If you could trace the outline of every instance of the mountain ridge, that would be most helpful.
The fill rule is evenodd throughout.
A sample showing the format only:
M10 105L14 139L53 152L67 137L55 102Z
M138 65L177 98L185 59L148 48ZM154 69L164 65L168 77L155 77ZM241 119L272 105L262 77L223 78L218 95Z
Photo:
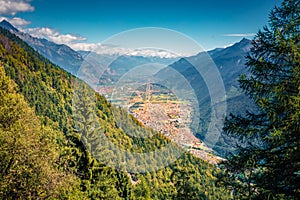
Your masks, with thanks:
M149 172L144 174L123 172L110 167L101 162L88 151L89 147L83 144L84 137L74 125L74 115L72 111L72 100L74 96L74 85L78 79L52 63L11 32L0 28L0 65L5 71L6 75L5 79L11 79L17 84L18 91L29 104L41 121L36 123L44 129L58 134L62 136L49 141L58 144L60 150L56 148L59 159L54 164L60 172L72 175L72 185L59 185L66 193L57 193L53 196L42 191L40 187L36 190L31 184L37 185L29 174L21 174L18 167L22 163L15 161L12 153L7 153L6 149L17 149L18 142L7 148L1 148L1 157L5 155L6 159L0 161L0 167L7 166L6 160L12 160L16 170L7 170L9 175L17 172L16 180L21 182L15 182L5 176L10 187L0 182L0 197L6 199L3 195L22 195L29 198L27 191L32 192L32 199L44 198L47 194L51 198L70 199L140 199L146 195L150 199L161 199L167 196L171 199L177 199L184 197L201 199L206 198L229 199L229 191L224 192L223 188L217 188L214 182L218 169L214 166L189 154L185 153L172 164L157 171ZM105 134L111 141L122 149L128 149L132 152L152 151L171 142L160 134L155 134L150 139L135 137L125 134L124 129L118 126L114 118L113 112L127 123L127 128L138 132L145 131L149 133L150 129L146 129L137 121L128 115L126 111L119 109L108 103L106 99L93 91L89 86L79 80L77 85L82 88L81 92L92 92L96 99L97 118L101 123L103 130L99 134ZM6 121L1 120L7 113L0 111L0 131L1 141L11 141L10 138L6 138L2 128L7 126ZM114 162L120 156L108 149L103 153ZM153 158L149 160L141 160L141 164L151 162L150 167L163 160ZM7 108L18 116L19 111L12 107ZM31 169L31 165L26 158L25 167ZM79 98L83 104L88 102L88 98ZM82 124L83 130L88 130L89 124ZM134 180L137 185L130 182L129 176ZM23 131L11 134L22 135ZM23 155L32 156L25 151ZM76 117L82 117L88 115L76 115ZM40 174L34 174L38 179ZM5 87L0 87L1 92ZM93 134L91 131L86 134Z
M10 31L15 34L23 40L25 41L32 47L45 57L55 64L61 67L70 73L76 75L81 66L84 61L85 57L94 52L88 51L79 50L77 51L73 49L67 45L63 44L57 44L44 38L40 38L34 37L27 33L20 31L7 21L3 20L0 24L0 27ZM95 53L100 56L106 57L111 57L111 59L116 58L123 56L130 57L141 57L149 59L164 59L169 60L176 59L175 55L162 50L142 49L135 50L133 53L128 50L124 49L122 50L120 49L121 52L116 52L115 54L111 54L111 52Z
M174 80L176 85L176 77L171 77L172 70L176 70L179 73L189 82L195 93L199 104L200 116L200 124L198 130L193 130L193 132L197 137L203 141L205 139L210 121L210 115L213 108L211 106L211 98L209 88L206 84L205 78L198 72L197 67L216 67L221 76L226 94L226 101L227 109L226 113L227 117L231 113L242 113L246 110L251 110L255 109L249 100L250 99L240 92L238 80L241 74L250 75L245 65L246 61L246 57L252 45L250 40L243 38L241 41L227 48L216 49L208 52L201 52L197 55L185 58L182 58L168 67L155 74L162 79L166 79L170 81ZM221 128L223 124L218 124L220 137L218 142L214 145L213 149L219 153L223 157L229 152L234 150L233 148L237 141L235 138L231 138L224 134ZM195 67L193 63L200 65ZM232 149L230 151L226 150L230 148ZM244 104L240 102L248 102Z
M44 38L38 38L34 37L27 33L21 32L7 21L3 20L4 21L0 22L0 27L4 28L4 29L8 30L16 35L26 42L32 47L45 57L47 58L57 65L61 67L70 73L74 75L76 74L84 59L82 57L79 53L68 46L64 44L57 44L48 40Z

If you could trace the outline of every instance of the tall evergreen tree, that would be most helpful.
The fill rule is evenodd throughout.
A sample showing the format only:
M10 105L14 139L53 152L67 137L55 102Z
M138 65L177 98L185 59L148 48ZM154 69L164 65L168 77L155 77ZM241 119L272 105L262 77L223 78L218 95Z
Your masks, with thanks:
M67 196L66 191L71 192L74 177L59 170L57 166L59 157L58 147L55 142L56 132L48 127L42 126L40 120L21 95L16 92L16 84L6 76L3 66L0 61L0 150L0 199L34 199L57 198L61 196Z
M229 156L227 161L223 162L223 166L226 170L226 176L222 176L221 182L232 188L233 193L241 198L250 199L282 199L300 198L300 100L300 76L299 72L300 68L300 0L284 0L280 7L277 7L271 12L269 20L269 26L258 32L253 42L253 47L247 59L247 65L252 75L247 77L243 75L240 80L240 85L243 90L250 98L254 100L258 108L258 112L254 113L247 112L244 116L231 115L226 121L224 130L227 134L238 136L249 144L237 147L237 151Z

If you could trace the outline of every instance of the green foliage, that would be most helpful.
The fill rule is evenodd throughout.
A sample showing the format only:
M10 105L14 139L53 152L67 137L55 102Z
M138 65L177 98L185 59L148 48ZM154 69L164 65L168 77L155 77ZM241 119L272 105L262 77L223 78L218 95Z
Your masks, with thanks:
M1 78L13 80L17 86L2 86L1 92L10 90L5 88L16 87L10 97L7 93L0 93L1 97L0 101L1 105L0 114L1 159L0 164L1 173L6 172L11 159L17 153L21 171L10 171L10 175L0 179L0 196L4 198L22 199L31 198L88 199L174 199L184 196L191 199L229 199L229 192L215 186L215 176L218 171L216 167L189 154L182 155L175 163L160 170L143 174L133 174L129 177L127 172L118 171L99 162L104 151L110 159L120 159L119 155L104 146L99 145L100 137L106 137L121 149L136 153L153 151L168 144L175 145L163 136L150 129L143 126L124 110L115 107L108 103L105 98L95 92L83 82L52 64L17 37L0 28L0 60L3 64L7 77L1 74ZM140 159L140 162L155 165L164 161L152 158L151 160ZM146 134L154 136L147 138L135 137L126 133L130 131L136 135ZM20 184L25 189L19 189L16 183ZM21 192L14 196L10 196L14 192ZM15 138L18 142L13 146ZM22 176L14 176L15 172ZM74 88L80 89L74 92ZM98 156L97 152L102 152ZM12 177L14 181L10 181Z
M57 197L62 194L68 189L71 191L71 185L73 177L67 173L62 173L58 168L58 153L55 138L60 136L50 128L42 125L40 119L36 116L34 112L25 101L22 95L16 93L16 85L5 75L3 66L0 66L0 150L0 178L1 182L0 187L0 197L4 199L36 199L48 197Z
M232 115L227 121L225 126L225 130L228 134L240 136L241 139L248 141L248 145L239 148L236 154L230 155L228 159L223 165L227 172L227 176L222 176L221 180L224 184L233 189L236 196L242 199L300 199L300 178L299 174L300 164L300 137L299 139L300 128L299 124L300 120L299 98L300 94L300 76L299 72L300 66L300 0L285 0L280 8L276 8L271 12L269 27L265 27L264 30L258 33L253 43L254 47L248 57L247 65L251 73L250 77L242 76L240 81L243 91L252 98L260 109L260 113L252 113L248 112L245 117Z

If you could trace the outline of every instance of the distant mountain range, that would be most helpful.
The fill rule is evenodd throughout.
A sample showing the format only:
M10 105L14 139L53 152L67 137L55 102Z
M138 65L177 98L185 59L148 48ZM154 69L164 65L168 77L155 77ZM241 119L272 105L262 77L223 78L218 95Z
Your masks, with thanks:
M148 72L146 67L151 68L155 67L155 65L168 66L180 58L167 58L155 57L133 56L123 55L118 57L110 63L109 67L106 69L100 79L100 84L104 85L107 84L115 83L125 74L129 72L130 71L132 72L134 68L142 68L143 72L142 74L137 74L135 78L143 78L143 75L144 74L151 74L151 70L150 68Z
M76 75L84 60L84 57L88 56L92 52L86 51L76 51L66 45L62 44L57 44L46 39L42 38L37 38L30 35L19 30L12 25L8 21L4 20L0 23L0 27L1 27L11 32L19 37L42 55L48 59L55 64L61 67L71 74ZM116 58L120 57L116 63L122 62L125 63L131 59L135 60L139 63L143 63L150 58L155 61L160 63L164 63L176 60L176 55L166 51L149 49L138 50L114 49L110 49L114 52L110 52L97 53L98 61L106 61L102 59L108 60L111 62ZM120 61L125 58L125 61ZM144 59L144 62L140 61Z
M220 48L207 52L202 52L195 56L184 58L182 58L168 67L157 73L157 76L163 76L159 78L169 81L173 81L176 85L176 75L172 76L172 71L175 70L181 74L189 83L195 92L199 101L200 119L200 125L198 130L192 130L196 136L202 140L205 138L210 121L211 107L211 95L204 78L197 70L194 64L204 67L214 67L210 65L216 66L222 78L226 94L227 113L226 114L228 117L229 113L244 113L245 110L255 110L254 104L240 90L238 80L240 75L243 74L249 75L249 71L247 71L245 64L247 55L252 47L250 40L244 38L239 42L229 47L221 49ZM229 137L223 133L222 128L223 124L217 124L217 128L221 135L217 143L212 148L222 155L224 155L230 151L232 151L237 142L237 139Z
M117 82L124 74L138 66L151 63L168 66L157 73L156 77L170 75L167 79L172 80L171 74L168 70L175 70L184 76L188 81L195 91L200 104L201 115L200 126L199 130L192 130L202 140L205 136L209 122L209 116L211 111L210 106L210 95L204 79L199 74L191 63L197 62L204 66L206 65L207 58L212 60L219 71L223 81L226 92L227 100L227 114L231 112L242 112L246 109L250 110L254 109L253 105L247 97L239 91L238 80L240 74L248 74L245 65L245 58L251 47L251 41L247 39L243 39L239 42L227 48L220 48L207 52L202 52L194 56L185 58L149 56L116 55L100 54L84 51L76 51L65 45L52 42L45 39L36 38L26 33L20 31L14 27L7 21L3 20L0 24L0 27L8 30L18 36L45 57L55 64L61 67L68 72L77 75L78 71L84 80L90 80L89 84L93 86L100 84L104 85ZM237 141L223 134L214 149L221 154L228 152ZM80 71L80 68L88 57L93 59L97 64L97 68L86 67L85 69ZM176 77L172 78L176 81Z

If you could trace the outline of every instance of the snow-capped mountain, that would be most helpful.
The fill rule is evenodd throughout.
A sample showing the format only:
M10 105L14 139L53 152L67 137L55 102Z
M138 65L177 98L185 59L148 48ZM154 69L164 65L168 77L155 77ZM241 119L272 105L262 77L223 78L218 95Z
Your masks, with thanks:
M63 44L57 44L44 38L40 38L34 37L27 33L21 31L16 28L7 21L3 20L0 24L0 28L1 27L8 30L16 35L26 42L32 47L45 57L65 70L75 75L76 75L84 60L84 57L88 55L89 53L94 52L101 57L110 58L109 60L114 61L112 60L119 57L123 58L124 56L129 57L135 57L134 60L149 58L155 59L164 64L171 60L175 60L184 55L178 55L172 52L166 50L160 49L153 49L149 48L137 49L124 48L116 46L110 45L101 44L87 45L84 49L77 48L75 50L68 46Z
M188 55L181 54L177 54L164 49L148 48L141 48L137 49L125 48L117 46L112 45L100 44L96 44L94 45L90 45L84 48L84 51L93 52L94 52L100 55L124 56L133 56L148 57L169 58L175 58L184 57ZM78 49L79 51L83 49Z

